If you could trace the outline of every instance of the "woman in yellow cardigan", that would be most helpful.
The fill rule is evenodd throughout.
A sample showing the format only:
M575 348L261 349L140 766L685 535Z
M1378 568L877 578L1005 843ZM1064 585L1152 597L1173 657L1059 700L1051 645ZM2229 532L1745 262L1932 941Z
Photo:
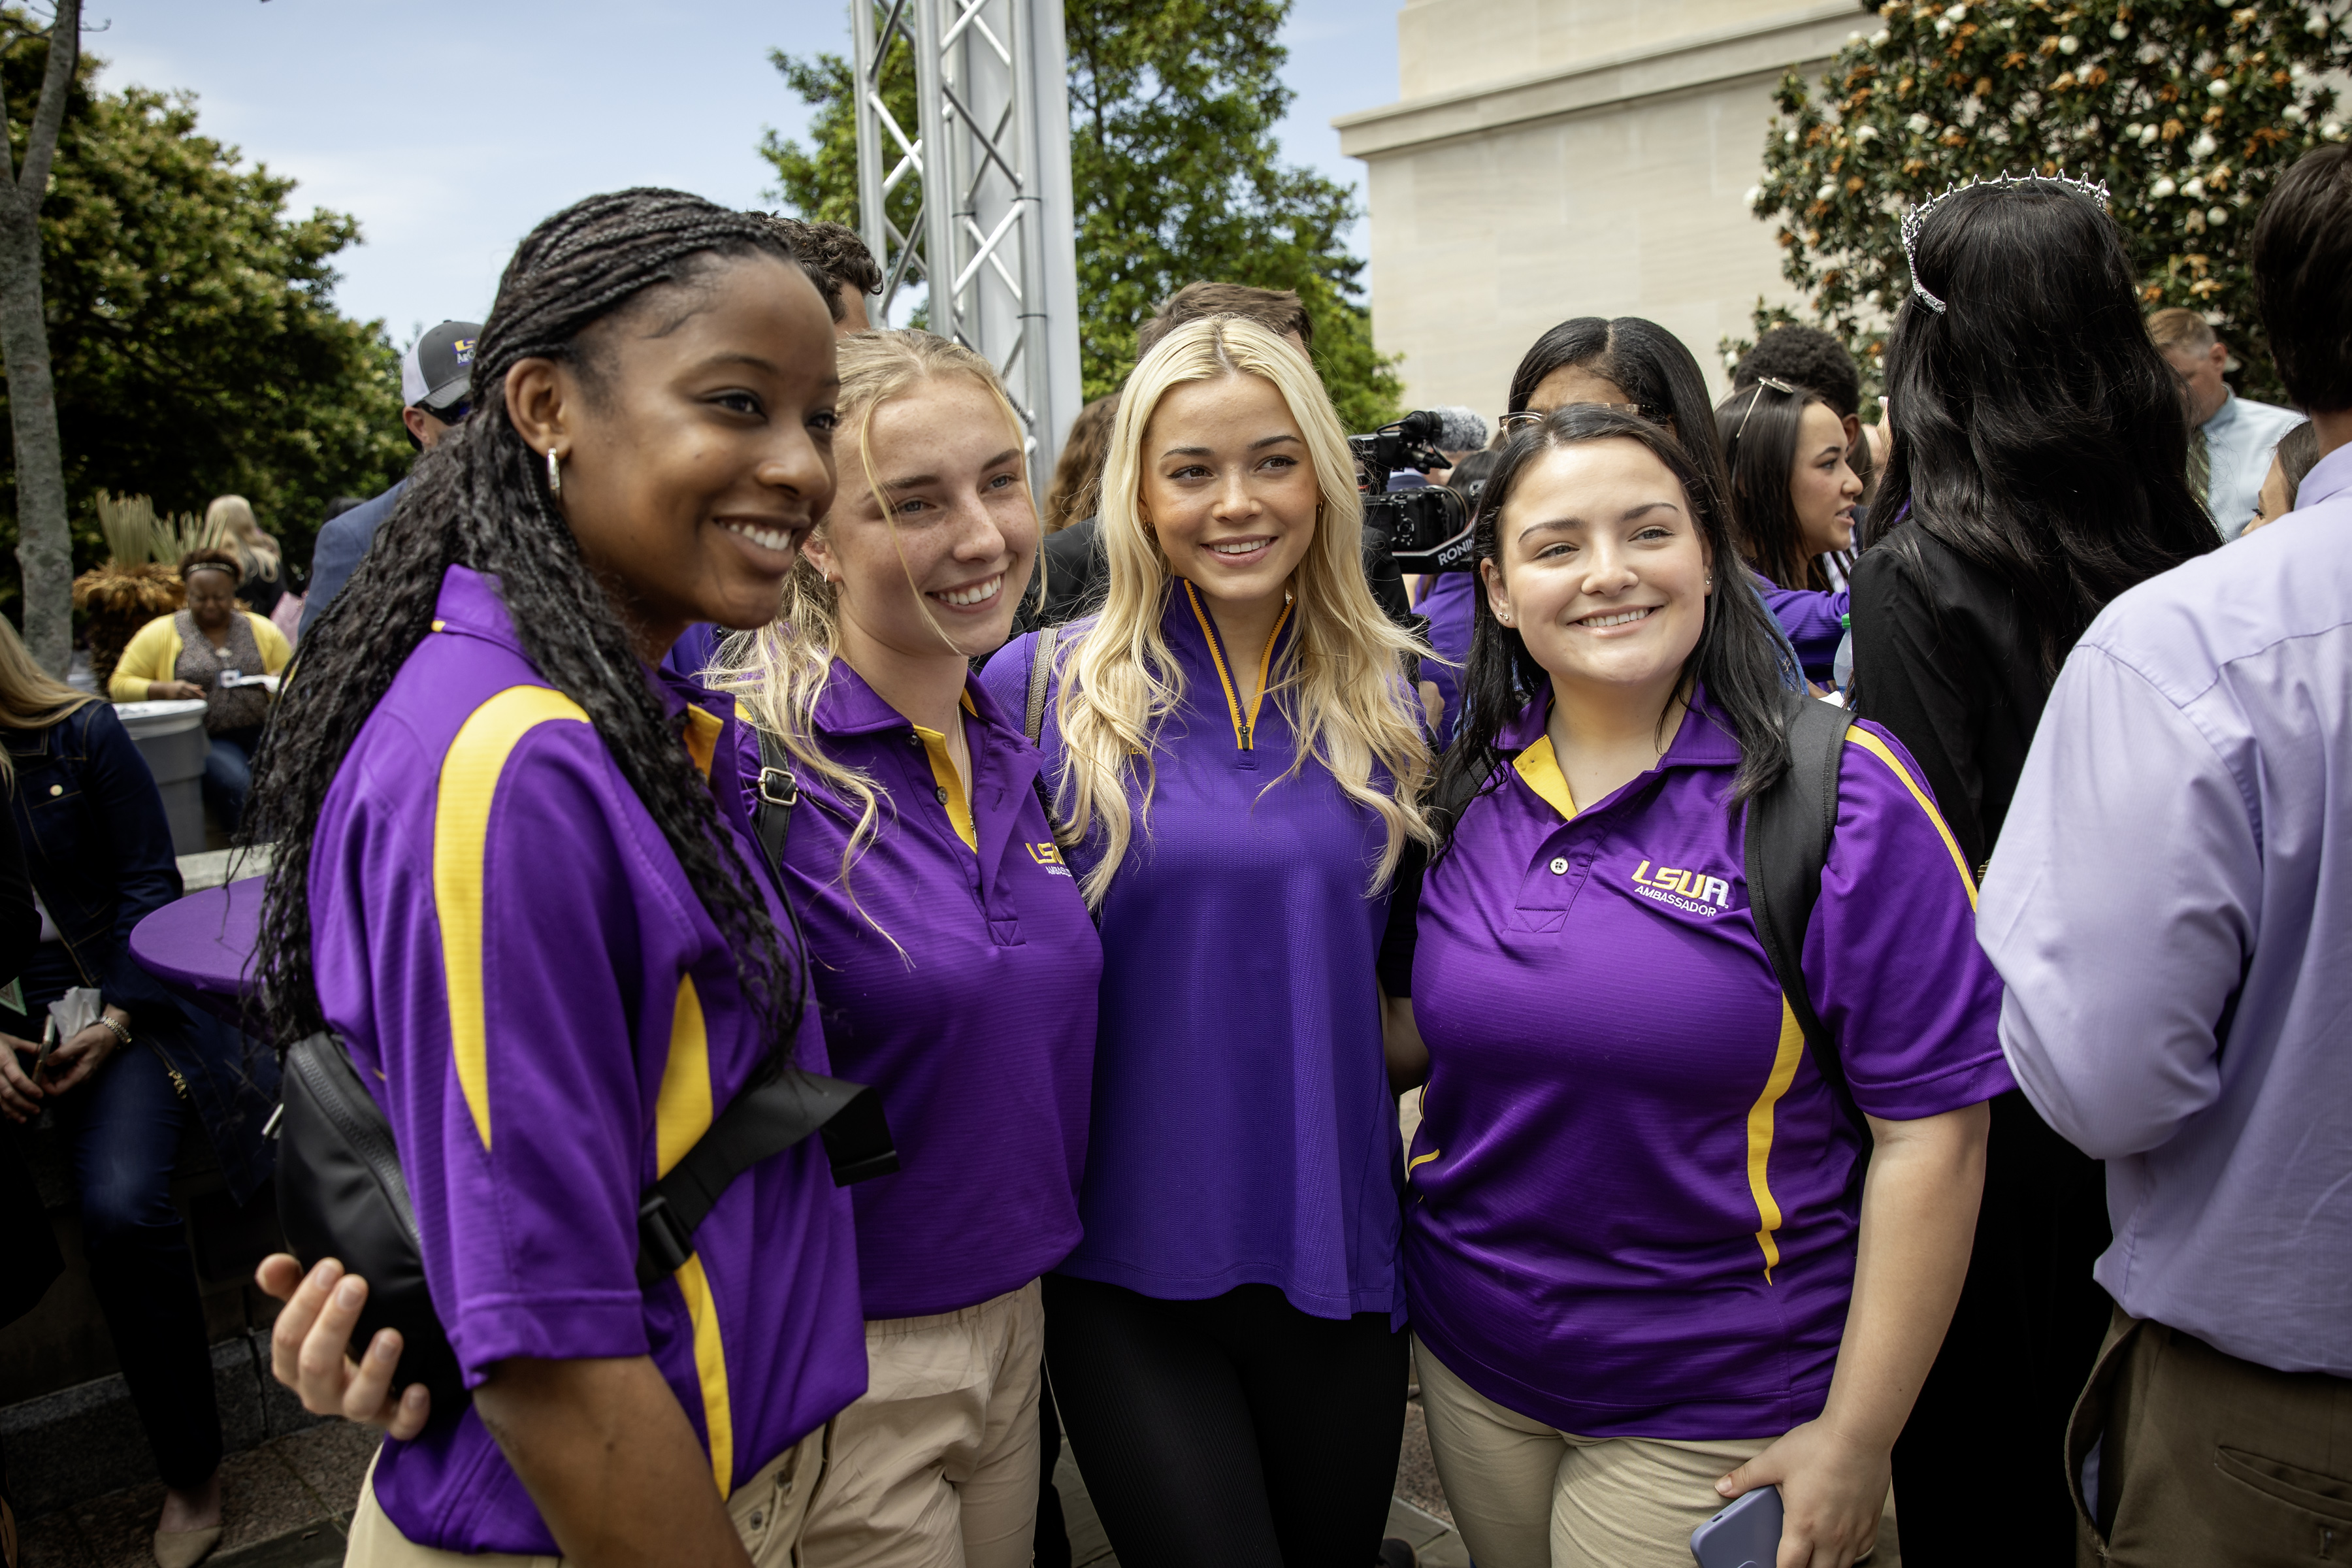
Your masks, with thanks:
M245 574L236 556L223 549L195 551L181 559L180 573L186 588L186 608L149 622L132 637L109 682L110 694L117 702L202 698L207 704L205 726L211 742L202 786L207 807L231 831L240 821L250 788L250 760L258 745L276 683L257 679L280 673L292 656L287 638L269 620L236 606L236 594Z

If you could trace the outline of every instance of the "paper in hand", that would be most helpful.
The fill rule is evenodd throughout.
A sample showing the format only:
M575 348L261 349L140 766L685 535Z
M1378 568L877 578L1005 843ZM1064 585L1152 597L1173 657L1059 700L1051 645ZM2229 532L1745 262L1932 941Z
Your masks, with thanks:
M101 992L95 988L77 987L68 990L58 1000L49 1005L48 1013L58 1030L58 1038L60 1044L98 1022L103 1005Z

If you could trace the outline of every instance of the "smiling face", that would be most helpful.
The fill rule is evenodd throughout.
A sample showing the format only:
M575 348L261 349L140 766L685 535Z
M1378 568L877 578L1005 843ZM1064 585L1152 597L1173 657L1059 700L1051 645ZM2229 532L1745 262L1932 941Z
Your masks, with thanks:
M1320 493L1303 433L1278 387L1258 375L1241 374L1179 384L1160 396L1141 439L1140 510L1174 575L1190 580L1211 603L1249 606L1279 598L1313 544Z
M1003 647L1037 551L1040 529L1026 481L1023 446L998 399L969 374L935 375L875 407L866 439L881 497L868 482L854 436L845 439L840 457L846 468L840 499L805 550L821 572L835 584L844 643L864 638L906 657L980 656Z
M1849 439L1843 418L1828 405L1816 402L1804 407L1796 438L1790 478L1790 498L1807 557L1850 550L1853 538L1853 509L1864 488L1847 460Z
M1480 563L1490 605L1499 619L1520 633L1532 658L1549 673L1556 690L1574 689L1663 711L1702 632L1710 584L1708 553L1681 485L1664 463L1634 439L1618 438L1573 443L1541 455L1519 477L1497 518L1497 559Z
M641 656L656 661L689 623L709 620L731 628L759 627L774 616L800 542L833 500L835 377L832 325L823 300L800 269L765 254L717 260L689 285L658 289L584 333L578 361L521 360L507 375L509 417L535 451L562 456L560 507L586 560L614 594Z

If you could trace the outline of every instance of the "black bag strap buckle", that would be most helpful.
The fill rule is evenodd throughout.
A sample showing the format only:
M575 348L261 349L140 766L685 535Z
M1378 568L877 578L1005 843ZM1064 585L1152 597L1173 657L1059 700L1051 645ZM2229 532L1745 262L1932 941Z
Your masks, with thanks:
M649 1285L683 1268L693 1254L693 1233L674 1212L667 1195L658 1190L649 1193L641 1205L638 1215L640 1248L636 1268L641 1284Z
M767 805L786 808L795 805L798 800L797 778L786 768L774 765L763 765L758 776L757 788L759 798Z

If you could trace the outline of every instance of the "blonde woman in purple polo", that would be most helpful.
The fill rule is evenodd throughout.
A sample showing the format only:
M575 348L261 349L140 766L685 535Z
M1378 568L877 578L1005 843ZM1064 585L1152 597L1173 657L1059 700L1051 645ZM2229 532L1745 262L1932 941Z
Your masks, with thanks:
M1578 405L1516 437L1486 486L1465 726L1448 756L1441 798L1467 800L1420 886L1416 953L1390 988L1411 991L1410 1028L1394 1041L1401 1077L1427 1072L1423 1119L1410 1152L1404 1272L1432 1445L1454 1519L1480 1568L1688 1568L1692 1531L1738 1494L1777 1484L1787 1509L1777 1568L1842 1568L1873 1551L1889 1489L1890 1452L1948 1325L1969 1262L1991 1098L2011 1087L1997 1042L2000 985L1976 945L1969 872L1906 752L1871 724L1846 729L1837 773L1838 815L1801 961L1806 994L1833 1039L1861 1126L1813 1061L1750 919L1742 804L1787 769L1786 704L1799 677L1741 563L1722 499L1668 433L1625 412Z
M436 1411L423 1389L390 1390L399 1335L383 1330L354 1366L343 1350L367 1286L326 1258L306 1276L284 1255L264 1262L262 1287L289 1302L273 1331L274 1370L313 1408L390 1428L356 1506L346 1561L362 1568L423 1568L470 1559L785 1566L794 1557L829 1419L866 1388L850 1205L814 1137L741 1173L695 1230L686 1262L640 1286L638 1204L745 1088L786 1062L824 1072L825 1041L733 779L733 704L656 668L688 624L759 627L772 617L801 539L832 500L835 374L825 304L765 222L677 192L636 190L588 198L545 221L519 247L478 342L472 415L425 458L354 577L308 637L257 786L279 840L257 957L278 1041L332 1028L385 1114L414 1203L425 1281L473 1397Z
M1048 1351L1056 1397L1113 1547L1127 1568L1364 1568L1379 1555L1402 1434L1406 1349L1398 1266L1400 1145L1383 1062L1376 958L1392 873L1406 846L1428 837L1419 803L1430 767L1402 660L1419 646L1381 616L1362 568L1360 510L1344 431L1306 354L1258 323L1222 316L1179 327L1142 359L1122 392L1100 497L1109 592L1100 616L1062 628L1044 710L1044 749L1083 889L1099 915L1104 963L1080 1244L1045 1282ZM1008 707L1021 703L1036 666L1034 640L1019 640L990 663L984 679Z
M924 331L880 331L840 341L839 495L801 552L777 620L751 637L729 639L708 679L786 747L800 790L782 858L786 889L808 941L814 994L835 1072L876 1088L886 1104L902 1169L855 1189L869 1390L833 1425L827 1472L802 1542L802 1568L1024 1568L1031 1559L1039 1488L1043 1313L1039 1281L1080 1239L1076 1188L1085 1158L1101 948L1048 819L1019 706L1004 707L972 677L970 659L1002 647L1039 546L1021 426L992 369L973 352ZM757 746L748 725L742 778L758 777Z

